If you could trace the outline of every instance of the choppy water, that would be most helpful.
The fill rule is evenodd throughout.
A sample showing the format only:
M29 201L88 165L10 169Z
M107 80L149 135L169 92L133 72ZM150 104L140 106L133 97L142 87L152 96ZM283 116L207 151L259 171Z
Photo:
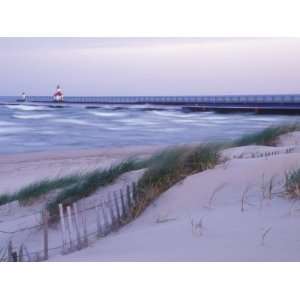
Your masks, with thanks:
M300 117L294 116L262 115L248 114L218 114L211 112L204 112L186 113L182 112L180 107L166 108L162 110L145 110L146 106L131 106L121 109L110 106L103 106L98 108L88 109L83 105L76 105L59 108L45 106L11 105L0 105L0 153L12 153L75 148L80 149L99 147L113 147L133 145L150 145L216 141L235 138L247 133L257 131L268 126L281 123L298 121Z

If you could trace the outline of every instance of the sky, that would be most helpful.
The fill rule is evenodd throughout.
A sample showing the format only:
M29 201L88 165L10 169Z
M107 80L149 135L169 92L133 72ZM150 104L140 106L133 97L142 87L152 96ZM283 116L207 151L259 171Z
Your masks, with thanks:
M207 95L300 93L300 38L141 38L0 38L0 95L18 95L24 91L28 95L52 95L57 84L60 84L66 96L117 96L160 95Z

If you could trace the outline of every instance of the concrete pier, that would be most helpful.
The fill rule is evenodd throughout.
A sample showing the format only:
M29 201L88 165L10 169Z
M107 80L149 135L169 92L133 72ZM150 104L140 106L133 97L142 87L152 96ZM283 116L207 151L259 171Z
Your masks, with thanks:
M213 111L221 113L242 112L251 112L265 114L300 114L300 94L289 94L273 95L243 95L191 96L98 96L75 97L69 96L64 99L64 104L82 104L91 107L102 104L105 105L153 105L157 106L162 105L169 106L181 106L185 112L194 111ZM42 104L54 105L55 103L51 97L43 96L28 96L26 103L43 105ZM15 103L19 103L20 100L16 99Z

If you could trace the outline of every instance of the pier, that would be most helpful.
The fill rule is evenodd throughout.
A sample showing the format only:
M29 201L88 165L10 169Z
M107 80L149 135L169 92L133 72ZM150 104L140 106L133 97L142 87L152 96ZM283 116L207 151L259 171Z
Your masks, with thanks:
M279 95L242 95L194 96L88 96L84 97L74 96L65 97L64 102L66 104L72 104L95 105L108 105L150 105L181 106L183 110L187 112L192 111L213 111L221 113L242 112L251 112L265 114L300 114L300 94L283 94ZM49 103L53 104L53 98L45 96L28 96L26 103L49 104Z

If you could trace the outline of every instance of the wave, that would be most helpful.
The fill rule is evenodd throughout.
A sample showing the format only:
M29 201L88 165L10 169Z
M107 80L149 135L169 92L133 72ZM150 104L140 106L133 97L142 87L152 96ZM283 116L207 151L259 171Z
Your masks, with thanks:
M0 126L12 126L16 125L16 123L4 121L0 121Z
M199 120L192 119L188 119L176 118L170 121L173 123L190 124L195 124L199 125L200 124L205 125L207 122L205 120L197 119Z
M197 115L197 114L193 113L188 113L190 114L184 113L182 113L182 112L178 110L178 111L165 110L162 110L158 111L150 111L148 112L154 115L166 117L181 118L190 118ZM198 118L200 116L198 113Z
M157 122L149 121L151 120L135 119L122 119L124 120L119 120L119 122L120 122L131 125L147 125L151 126L153 125L157 125Z
M257 122L261 121L266 122L271 122L278 121L280 117L281 116L277 117L279 116L275 117L263 117L257 116L256 118L252 117L253 118L248 118L247 121L253 121Z
M18 110L27 111L36 111L47 110L48 108L44 106L27 105L5 105L6 108Z
M94 111L90 111L89 113L96 116L105 117L109 117L116 116L120 117L121 116L125 116L125 114L126 113L117 111L113 112L104 112Z
M57 131L51 130L44 130L40 132L41 134L46 135L57 135Z
M174 128L163 128L163 132L170 132L168 133L176 132L180 132L185 130L185 128L181 127L178 127ZM151 127L148 127L144 128L144 130L150 132L148 131L153 132L161 132L162 130L161 128L155 127L157 128Z
M82 120L76 119L54 119L53 122L59 123L63 123L79 125L93 126L97 126L97 124Z
M111 127L106 127L105 129L109 130L122 131L127 131L125 130L130 131L132 132L133 128L128 126L109 126Z
M6 134L23 132L28 131L28 128L20 127L0 127L0 133L2 134Z
M234 116L223 116L210 114L210 115L205 116L204 118L208 120L217 121L232 120L232 117ZM240 117L239 115L238 118Z
M36 115L14 115L15 118L20 119L41 119L45 118L54 117L54 115L50 114L38 114Z

